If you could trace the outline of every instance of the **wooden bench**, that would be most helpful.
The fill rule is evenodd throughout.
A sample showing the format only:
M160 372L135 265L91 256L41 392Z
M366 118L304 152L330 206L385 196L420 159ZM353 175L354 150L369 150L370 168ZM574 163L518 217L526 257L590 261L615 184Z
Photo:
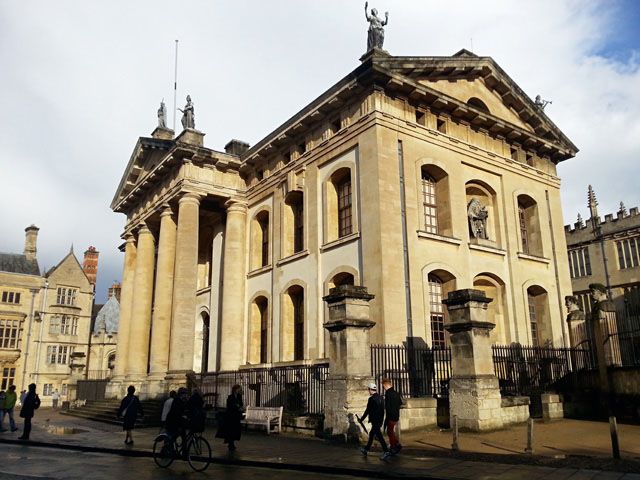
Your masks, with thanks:
M253 425L261 425L266 427L267 434L270 434L272 426L274 427L274 431L281 432L281 425L282 421L283 407L261 407L247 406L245 418L241 421L246 425L252 424Z

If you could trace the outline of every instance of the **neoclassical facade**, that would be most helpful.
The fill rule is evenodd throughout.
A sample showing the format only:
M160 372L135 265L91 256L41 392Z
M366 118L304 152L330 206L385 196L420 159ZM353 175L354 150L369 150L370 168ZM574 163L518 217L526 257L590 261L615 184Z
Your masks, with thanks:
M126 216L120 328L113 392L130 383L138 384L145 395L154 395L182 382L187 373L318 361L326 357L326 337L323 326L328 314L322 298L334 286L347 283L366 286L375 297L371 304L373 343L402 343L409 337L433 346L447 345L446 314L441 302L449 290L478 287L491 298L490 315L497 325L492 334L494 343L567 344L562 297L571 293L556 165L576 155L576 147L490 57L480 57L464 50L450 57L396 57L376 48L360 59L362 64L252 147L233 139L222 153L204 146L203 133L189 127L174 138L174 132L162 127L139 139L114 198L111 209Z

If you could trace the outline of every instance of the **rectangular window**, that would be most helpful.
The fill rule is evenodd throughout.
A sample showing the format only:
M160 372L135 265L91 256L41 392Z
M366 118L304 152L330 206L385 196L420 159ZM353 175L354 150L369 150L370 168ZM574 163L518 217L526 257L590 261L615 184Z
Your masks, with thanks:
M59 334L60 332L61 319L57 316L51 316L50 318L49 333L52 334Z
M351 182L350 177L348 177L340 182L337 187L338 192L338 204L339 226L339 237L343 237L352 233L352 203Z
M57 304L62 305L75 305L76 301L77 289L65 287L58 287L57 292Z
M577 249L569 250L569 262L571 279L591 275L592 273L589 254L588 247L583 247Z
M45 383L43 386L43 396L50 396L53 392L53 384L49 383Z
M20 324L20 320L0 319L0 348L9 349L14 349L18 348L18 341Z
M640 237L634 237L621 240L616 242L616 244L620 269L624 269L637 267L640 263L639 255L640 247Z
M74 347L66 345L51 345L47 347L47 363L52 364L70 364L70 357L74 350Z
M21 293L19 292L7 291L3 291L2 294L2 302L4 303L19 304L20 302Z
M538 330L537 315L535 301L535 297L529 294L528 297L528 301L529 319L531 328L532 340L532 344L535 346L539 346L539 339Z
M2 369L2 377L1 381L0 390L7 391L8 387L14 384L15 376L15 368L6 367Z
M523 206L519 205L518 207L519 221L520 230L521 234L522 246L522 253L529 254L529 244L527 226L526 212Z
M422 190L424 219L424 230L430 233L437 234L438 232L437 210L436 195L436 182L429 174L423 171L422 174Z
M439 278L438 278L433 275L429 275L428 281L429 289L430 319L432 344L432 348L445 348L446 346L447 340L445 328L445 310L442 302L443 292L442 283Z
M293 304L294 328L294 360L300 360L304 359L304 299L303 294L300 294L292 296Z
M63 315L60 320L59 330L61 334L66 335L77 335L78 317L74 317L67 315Z
M68 392L68 385L65 383L64 382L61 386L61 396L67 396Z
M292 205L293 214L294 220L294 253L301 252L304 247L304 240L303 242L304 234L304 228L303 205L301 200L300 203Z

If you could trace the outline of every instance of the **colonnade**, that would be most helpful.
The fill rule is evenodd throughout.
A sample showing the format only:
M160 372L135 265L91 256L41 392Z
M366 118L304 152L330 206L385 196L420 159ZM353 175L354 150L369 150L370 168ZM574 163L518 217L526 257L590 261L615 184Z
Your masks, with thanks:
M122 388L129 384L146 385L141 394L150 397L161 395L168 389L185 383L187 374L194 370L194 340L197 314L196 309L196 292L197 286L200 195L187 191L179 197L177 214L169 204L162 205L160 213L160 225L157 239L146 223L139 225L137 229L125 236L125 254L122 284L118 342L116 349L116 361L112 383ZM231 199L227 204L223 254L221 324L219 340L220 369L235 369L242 361L243 344L246 247L246 204Z

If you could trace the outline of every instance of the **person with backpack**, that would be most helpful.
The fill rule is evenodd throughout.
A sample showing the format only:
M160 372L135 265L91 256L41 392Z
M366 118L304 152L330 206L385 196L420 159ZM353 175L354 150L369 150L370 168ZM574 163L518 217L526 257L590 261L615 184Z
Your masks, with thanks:
M33 383L28 386L28 391L24 399L20 413L20 417L24 418L24 423L23 434L17 439L24 440L29 440L32 425L31 422L35 412L39 407L41 403L40 399L36 392L36 384Z
M390 450L393 455L399 453L403 446L400 444L395 430L400 418L400 408L403 403L400 395L393 387L392 381L388 378L382 379L382 385L385 392L384 396L385 406L385 412L386 416L385 421L386 430L389 438Z
M16 389L15 385L10 385L5 395L3 403L0 407L1 411L0 428L0 432L5 431L4 426L4 418L7 414L9 417L9 425L12 433L18 430L15 423L14 416L14 409L17 399Z
M365 411L360 419L363 423L368 416L371 425L367 445L359 450L366 457L372 446L374 438L378 440L383 450L383 455L379 458L384 461L391 456L381 430L381 428L384 422L385 404L383 397L377 391L377 387L375 383L370 383L368 386L369 397Z

